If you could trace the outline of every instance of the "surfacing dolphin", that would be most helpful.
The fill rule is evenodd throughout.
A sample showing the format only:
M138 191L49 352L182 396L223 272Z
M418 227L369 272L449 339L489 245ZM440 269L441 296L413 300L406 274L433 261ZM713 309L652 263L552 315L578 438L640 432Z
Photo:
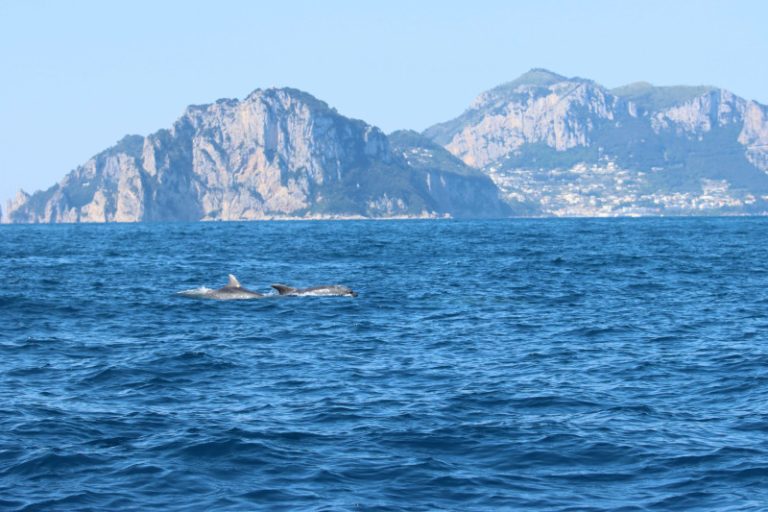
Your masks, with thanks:
M272 284L271 287L278 291L278 294L282 296L346 296L357 297L358 293L345 286L339 285L326 285L307 288L295 288L282 284Z
M262 298L266 295L243 288L240 283L234 275L229 274L227 286L217 289L201 288L179 292L178 294L186 297L195 298L205 298L219 300L244 300Z

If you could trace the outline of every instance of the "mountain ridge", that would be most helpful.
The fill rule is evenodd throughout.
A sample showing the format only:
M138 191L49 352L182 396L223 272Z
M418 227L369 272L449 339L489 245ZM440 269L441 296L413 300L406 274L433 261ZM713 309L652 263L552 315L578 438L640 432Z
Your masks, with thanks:
M565 76L536 67L517 78L479 94L461 115L418 132L402 129L387 135L365 121L345 117L325 102L304 91L288 87L256 89L241 100L229 98L187 107L174 124L146 136L128 135L82 164L49 189L29 194L21 190L0 213L1 222L124 222L182 220L250 220L292 218L501 217L510 215L569 216L732 214L768 214L768 107L713 86L656 86L643 81L609 89L587 78Z
M533 200L542 215L646 215L720 213L768 213L768 107L739 97L729 91L709 86L656 86L640 82L612 89L580 77L570 78L537 68L516 80L480 94L459 117L427 128L423 133L466 163L486 172L503 191L508 200ZM534 80L525 79L533 73Z

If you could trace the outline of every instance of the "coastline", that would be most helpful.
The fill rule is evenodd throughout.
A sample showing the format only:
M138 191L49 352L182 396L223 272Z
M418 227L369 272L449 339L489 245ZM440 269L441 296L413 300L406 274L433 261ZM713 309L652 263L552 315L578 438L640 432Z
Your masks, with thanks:
M543 220L549 219L556 220L580 219L589 220L652 219L685 219L708 218L761 218L768 217L768 212L750 213L736 213L732 212L722 213L707 212L699 214L682 213L678 214L662 214L584 215L524 215L504 217L453 217L449 215L404 215L381 217L368 217L360 215L327 215L297 216L271 216L249 219L215 219L181 220L91 221L63 222L6 222L5 219L0 220L0 226L47 225L127 225L176 223L191 224L202 223L206 224L227 223L293 222L321 222L368 221L372 222L430 220L439 221L466 221Z

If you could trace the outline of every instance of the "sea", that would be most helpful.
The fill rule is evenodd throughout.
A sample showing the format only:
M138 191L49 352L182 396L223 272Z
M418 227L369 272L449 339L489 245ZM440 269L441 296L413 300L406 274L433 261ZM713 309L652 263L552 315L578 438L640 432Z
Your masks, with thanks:
M522 510L543 511L768 510L768 218L649 218L641 219L569 219L341 221L0 226L0 511L99 511L302 510L345 511ZM229 273L266 298L240 301L195 300L176 294L186 289L224 287ZM281 297L270 294L272 282L304 287L342 283L360 294L356 297Z

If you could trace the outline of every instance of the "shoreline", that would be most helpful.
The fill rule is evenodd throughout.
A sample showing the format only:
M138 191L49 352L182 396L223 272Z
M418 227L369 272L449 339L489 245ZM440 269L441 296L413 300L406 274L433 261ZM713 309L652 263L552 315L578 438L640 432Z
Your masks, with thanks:
M151 221L140 220L134 221L88 221L66 222L4 222L0 222L0 226L19 226L88 225L190 224L243 223L278 222L336 222L359 221L381 222L390 221L495 221L518 220L558 220L579 219L588 220L653 219L686 219L709 218L759 218L768 217L768 211L759 213L725 213L721 214L713 213L691 214L657 215L652 214L642 215L620 215L578 216L574 215L564 216L549 215L475 218L471 217L433 216L408 216L368 217L356 215L313 216L305 217L287 217L280 216L251 219L227 219L173 220Z

